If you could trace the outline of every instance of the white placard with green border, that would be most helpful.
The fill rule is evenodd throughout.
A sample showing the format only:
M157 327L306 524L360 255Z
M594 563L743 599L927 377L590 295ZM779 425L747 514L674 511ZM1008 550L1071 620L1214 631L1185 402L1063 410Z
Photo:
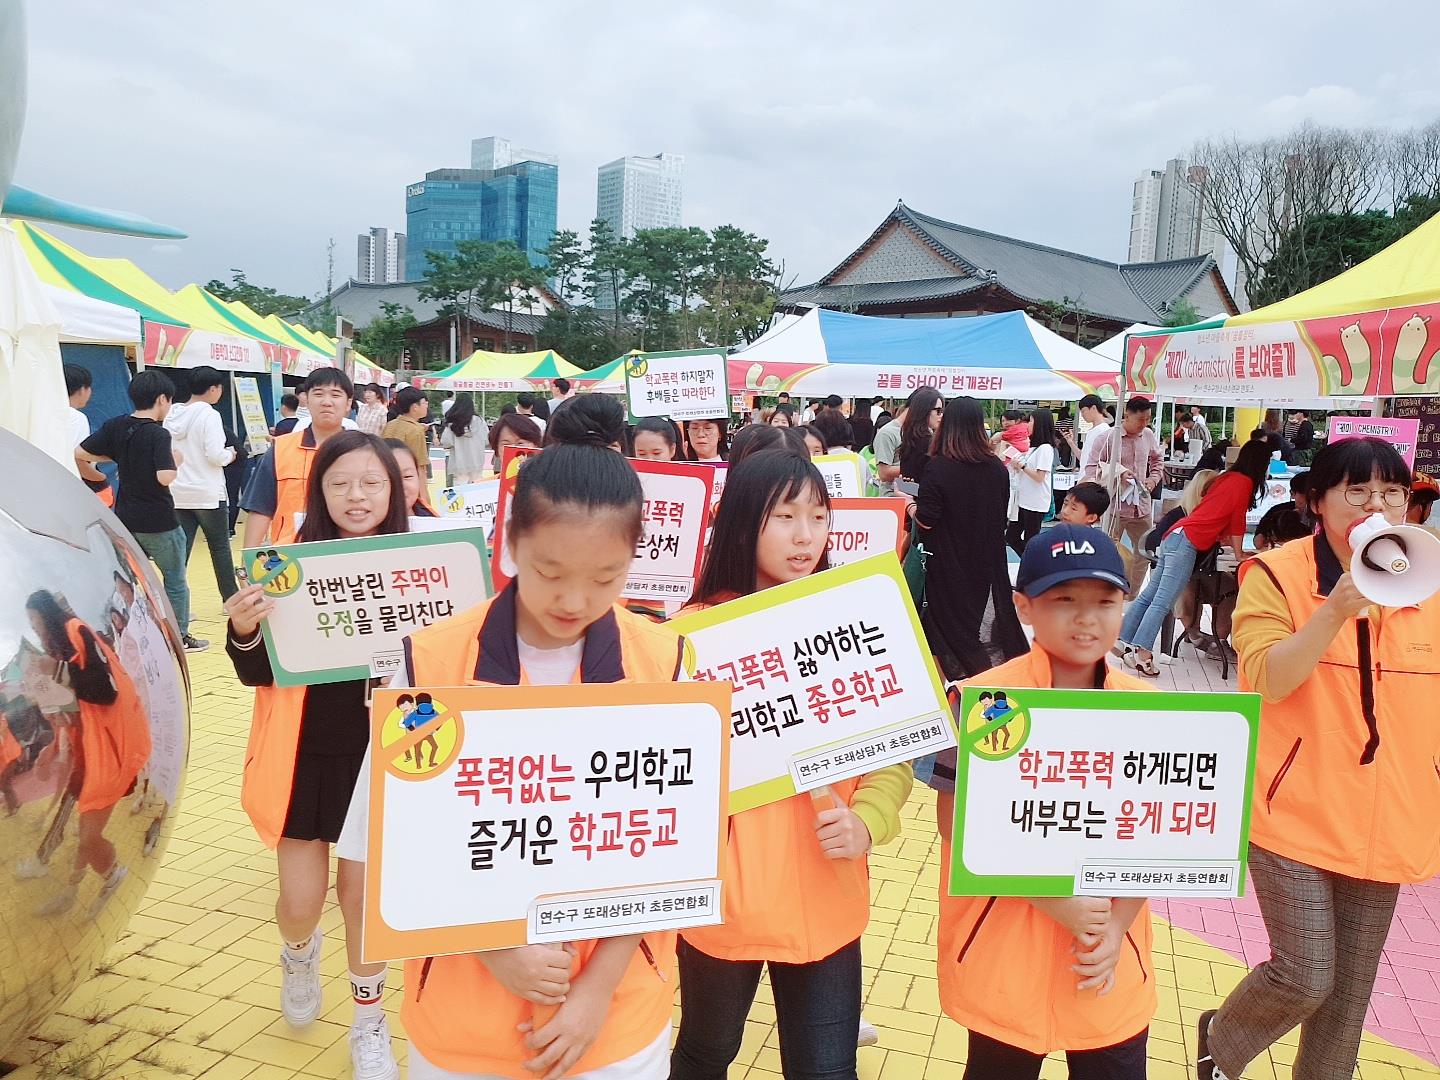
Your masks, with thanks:
M962 696L949 893L964 896L1104 896L1235 897L1243 895L1260 700L1255 694L1053 690L971 685Z
M729 418L726 351L722 350L667 353L634 354L625 360L624 370L629 411L632 419L661 415L676 420Z
M251 583L263 584L276 606L261 626L277 686L311 685L390 675L401 666L403 639L415 631L485 600L490 592L485 532L475 528L285 545L245 550L242 559Z
M686 636L686 667L693 678L732 683L730 788L732 814L956 745L944 692L896 555L892 552L839 567L676 619L668 624Z

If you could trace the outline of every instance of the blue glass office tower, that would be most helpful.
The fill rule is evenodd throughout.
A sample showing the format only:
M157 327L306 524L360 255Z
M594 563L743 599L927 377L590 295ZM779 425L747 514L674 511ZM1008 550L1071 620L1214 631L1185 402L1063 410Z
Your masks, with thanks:
M425 251L455 252L457 241L471 239L493 241L510 240L527 253L533 265L546 265L543 252L557 228L558 168L553 164L523 160L498 169L444 169L428 172L422 181L406 187L407 231L405 281L422 281L427 265Z

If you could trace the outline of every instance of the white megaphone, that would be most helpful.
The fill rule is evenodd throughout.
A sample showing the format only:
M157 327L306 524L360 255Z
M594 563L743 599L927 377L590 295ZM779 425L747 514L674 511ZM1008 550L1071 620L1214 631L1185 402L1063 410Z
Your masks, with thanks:
M1353 554L1350 567L1351 576L1360 593L1380 606L1397 608L1418 604L1440 590L1440 538L1422 527L1408 525L1390 525L1381 514L1374 514L1352 527L1349 538Z

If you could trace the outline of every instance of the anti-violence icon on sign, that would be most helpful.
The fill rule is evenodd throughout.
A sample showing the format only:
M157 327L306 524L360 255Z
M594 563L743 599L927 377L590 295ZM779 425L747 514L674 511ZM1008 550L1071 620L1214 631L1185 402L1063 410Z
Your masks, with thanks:
M385 719L380 734L381 751L386 770L392 775L405 780L427 780L443 772L452 764L463 743L463 719L428 692L402 693Z

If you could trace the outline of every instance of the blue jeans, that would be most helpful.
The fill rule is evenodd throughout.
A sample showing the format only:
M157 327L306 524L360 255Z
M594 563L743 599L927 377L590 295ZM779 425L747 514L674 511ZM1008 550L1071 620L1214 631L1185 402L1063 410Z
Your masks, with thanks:
M1176 529L1159 546L1157 564L1151 572L1144 590L1125 614L1120 634L1120 641L1148 650L1152 649L1165 620L1171 616L1174 605L1192 576L1199 553L1185 535L1183 529Z
M166 532L148 533L133 533L135 540L160 570L163 580L165 591L172 607L182 635L188 635L190 618L189 607L190 594L186 575L187 551L184 531L178 526Z
M201 509L177 509L176 513L185 536L187 566L194 546L197 530L203 533L206 542L222 601L227 600L238 591L232 552L230 546L228 506L222 502L217 508Z
M779 1034L782 1069L785 1080L857 1080L857 1043L861 993L861 953L858 939L822 960L806 964L769 963ZM740 1048L748 1016L764 965L763 961L728 961L712 957L689 945L682 936L678 945L682 1013L680 1029L671 1060L670 1080L724 1080Z

